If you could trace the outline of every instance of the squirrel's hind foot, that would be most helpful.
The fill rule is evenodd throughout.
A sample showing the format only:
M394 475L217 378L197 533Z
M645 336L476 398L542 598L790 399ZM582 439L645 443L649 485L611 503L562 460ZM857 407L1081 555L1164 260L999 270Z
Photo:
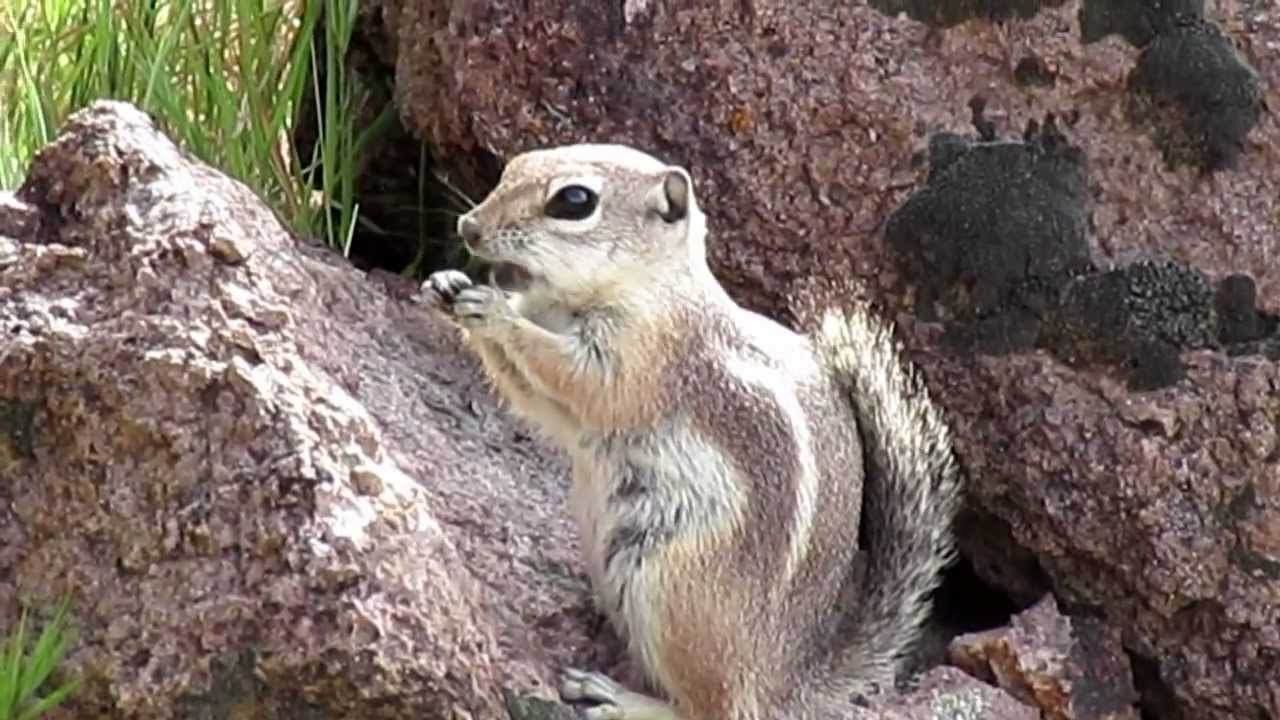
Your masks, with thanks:
M568 668L564 673L560 689L560 696L565 702L591 704L580 711L580 716L588 720L683 720L667 703L627 689L604 674Z

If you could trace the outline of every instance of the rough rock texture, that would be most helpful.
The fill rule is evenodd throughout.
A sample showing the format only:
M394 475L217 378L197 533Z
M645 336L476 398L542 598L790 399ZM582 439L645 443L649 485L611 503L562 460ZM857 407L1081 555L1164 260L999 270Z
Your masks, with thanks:
M1185 354L1186 377L1175 385L1139 395L1100 371L1075 371L1040 354L962 358L926 350L920 354L934 387L947 389L943 396L971 482L972 500L1009 523L1015 539L1034 550L1061 599L1099 611L1123 633L1126 647L1157 665L1154 681L1173 692L1187 717L1248 717L1280 708L1280 449L1280 370L1274 360L1200 351ZM941 341L938 329L907 321L904 333L918 345L930 346ZM968 551L982 553L980 537Z
M1093 42L1113 33L1119 35L1136 47L1144 47L1154 39L1157 34L1171 30L1182 18L1202 18L1205 10L1205 0L1160 0L1154 3L1147 0L1085 0L1080 16L1082 38L1087 42Z
M1137 720L1138 713L1134 705L1137 698L1128 657L1123 653L1119 631L1095 618L1062 616L1052 596L1048 597L1014 618L1011 627L956 637L951 643L949 652L952 663L973 675L987 679L1040 711L1041 717L1053 720Z
M393 28L397 92L404 117L473 196L483 195L505 156L537 146L587 140L629 142L690 168L710 219L712 264L739 300L787 321L789 297L819 280L859 280L894 319L952 420L977 509L993 517L1028 551L1070 613L1089 609L1122 634L1146 708L1159 717L1234 718L1280 716L1280 354L1275 334L1280 308L1280 127L1266 108L1280 108L1280 13L1265 1L1042 3L963 3L973 19L942 29L870 6L925 9L916 15L952 22L928 2L621 2L382 0L383 28ZM974 142L1018 142L1031 121L1047 126L1049 116L1082 161L1079 184L1066 173L1041 179L1051 206L1067 208L1060 244L1065 262L988 288L981 272L953 287L946 313L922 305L911 262L931 259L897 255L883 232L891 216L930 181L929 144L944 131ZM948 344L966 301L984 301L994 289L1019 302L1010 325L986 325L996 343ZM998 564L980 531L965 542L976 569L999 582ZM969 244L959 254L1018 256L1018 247ZM1161 58L1200 64L1174 76L1157 67ZM1028 243L1051 240L1035 223ZM1015 581L1021 598L1036 583Z
M1037 720L1042 716L1033 708L990 685L976 684L970 676L952 667L938 667L919 677L910 691L891 697L888 701L874 708L860 709L849 720Z
M1154 140L1170 165L1189 164L1211 170L1231 168L1243 146L1243 140L1256 124L1262 112L1260 79L1251 67L1241 59L1230 38L1215 23L1189 17L1160 33L1144 49L1129 80L1136 99L1131 105L1136 122L1150 126Z
M248 190L182 155L131 107L103 103L74 118L61 138L39 155L17 197L0 201L0 628L10 625L20 596L48 601L69 590L82 639L69 662L89 678L80 702L63 717L192 718L240 717L499 718L506 685L533 692L561 662L598 663L569 525L563 517L561 469L501 417L473 363L459 350L454 333L407 300L403 286L366 279L323 250L300 247Z
M1169 260L1144 260L1102 271L1096 267L1087 248L1087 164L1082 153L1061 134L1052 114L1043 127L1032 122L1022 142L985 137L974 142L946 132L930 138L928 182L890 215L883 234L904 277L914 287L916 314L923 319L945 321L949 347L999 354L1042 347L1072 366L1111 365L1132 389L1147 390L1167 386L1185 377L1181 351L1214 348L1238 354L1259 353L1280 357L1277 316L1258 310L1255 284L1248 275L1232 274L1220 279L1217 292L1204 272ZM984 136L988 130L981 103L974 103L974 124Z
M1270 312L1280 311L1280 273L1262 241L1280 234L1280 129L1269 115L1250 133L1235 170L1200 180L1191 169L1168 171L1146 129L1130 124L1127 82L1142 52L1117 35L1082 44L1079 1L1042 10L1032 18L997 24L978 19L941 32L906 16L888 16L862 2L712 3L702 9L671 2L445 2L441 0L384 0L385 27L397 28L397 95L406 119L457 173L456 178L473 195L483 194L496 169L484 153L506 155L537 146L589 139L631 142L691 168L712 219L712 261L741 297L755 306L780 310L794 279L814 275L867 278L899 303L902 293L877 231L892 210L923 182L927 141L934 132L971 133L968 104L975 94L986 98L987 117L1004 137L1051 112L1076 118L1068 130L1088 158L1093 231L1088 244L1101 266L1162 253L1205 270L1228 269L1253 275ZM1280 77L1280 18L1267 3L1222 2L1210 14L1261 78ZM1013 82L1015 67L1031 56L1055 79L1051 86L1026 87ZM1275 82L1265 86L1267 106L1280 106Z

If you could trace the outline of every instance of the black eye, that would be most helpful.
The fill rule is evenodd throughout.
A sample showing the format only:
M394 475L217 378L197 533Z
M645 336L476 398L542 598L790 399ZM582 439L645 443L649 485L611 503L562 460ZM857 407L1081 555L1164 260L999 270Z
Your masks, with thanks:
M570 220L581 220L590 216L594 211L598 203L598 198L595 192L581 185L569 185L560 189L547 203L544 209L545 216L557 219Z

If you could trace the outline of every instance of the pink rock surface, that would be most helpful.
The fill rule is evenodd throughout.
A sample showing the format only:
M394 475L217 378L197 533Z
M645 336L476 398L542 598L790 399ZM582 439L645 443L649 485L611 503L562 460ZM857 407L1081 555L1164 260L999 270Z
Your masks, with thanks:
M997 24L977 19L942 32L904 16L888 17L862 2L726 3L699 6L657 2L625 2L635 17L626 24L617 12L549 0L457 4L426 0L383 3L398 30L397 91L403 116L444 159L462 171L479 171L464 159L479 148L505 156L534 147L585 140L630 142L691 168L711 220L711 252L715 266L743 300L780 312L792 280L814 276L863 279L895 298L894 275L877 232L890 212L924 182L923 153L929 134L941 131L971 133L967 104L981 94L1001 136L1017 136L1029 120L1079 113L1068 134L1088 154L1095 226L1090 243L1100 265L1163 254L1213 273L1245 272L1256 278L1264 309L1280 313L1280 275L1274 253L1280 232L1280 126L1269 113L1247 138L1245 154L1234 171L1201 178L1191 169L1168 171L1153 140L1125 118L1126 80L1140 52L1115 35L1086 46L1080 42L1080 0L1043 10L1031 19ZM1280 17L1273 6L1241 1L1211 3L1209 17L1238 42L1240 53L1265 80L1265 104L1280 108ZM1014 68L1032 54L1057 78L1053 87L1022 88L1013 81ZM478 178L469 185L474 194L485 190Z
M1038 709L1042 717L1058 720L1138 720L1137 695L1132 683L1132 672L1121 644L1120 632L1095 618L1069 618L1061 615L1051 595L1013 619L1010 627L960 636L952 640L949 650L951 662L977 677L982 677L1007 690L1021 701Z

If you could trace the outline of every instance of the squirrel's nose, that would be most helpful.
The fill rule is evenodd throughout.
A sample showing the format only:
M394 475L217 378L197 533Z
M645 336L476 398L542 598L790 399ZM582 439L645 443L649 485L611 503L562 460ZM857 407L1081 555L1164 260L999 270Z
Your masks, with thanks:
M461 216L458 220L456 230L458 235L466 245L472 246L481 239L481 230L480 223L474 218L470 214Z

